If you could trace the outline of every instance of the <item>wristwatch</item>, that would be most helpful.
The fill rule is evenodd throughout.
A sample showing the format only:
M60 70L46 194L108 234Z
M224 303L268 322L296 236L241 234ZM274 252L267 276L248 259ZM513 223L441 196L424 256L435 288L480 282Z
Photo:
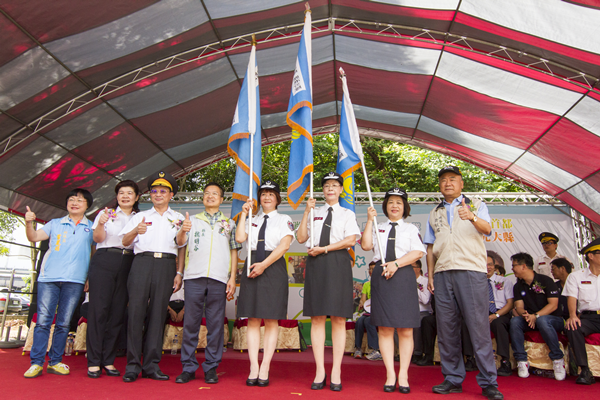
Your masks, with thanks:
M477 217L475 214L471 222L477 222Z
M540 318L539 317L539 315L537 312L535 315L536 319Z
M495 313L495 316L498 318L501 316L497 313Z

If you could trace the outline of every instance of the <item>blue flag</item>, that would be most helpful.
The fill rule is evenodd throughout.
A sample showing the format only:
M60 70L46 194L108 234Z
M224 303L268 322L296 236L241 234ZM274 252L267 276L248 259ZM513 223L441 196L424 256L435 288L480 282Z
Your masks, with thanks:
M261 153L261 125L258 78L255 45L253 44L247 69L243 84L241 88L231 128L227 146L228 153L235 159L237 165L232 204L231 217L237 221L243 205L250 196L250 189L252 185L252 197L254 201L255 211L257 204L257 189L260 184L262 164Z
M305 16L305 20L296 63L286 120L287 124L292 128L292 140L290 152L288 175L288 201L294 210L304 199L307 192L310 188L311 176L313 169L312 113L312 69L311 30L311 14L309 10Z
M358 129L351 100L348 91L345 74L342 68L339 69L342 76L343 92L342 108L341 113L338 152L338 157L336 169L337 173L342 176L344 182L343 186L343 190L340 196L339 202L341 206L355 212L355 196L354 171L360 168L363 157L362 149L359 137ZM349 251L353 261L355 258L354 247Z

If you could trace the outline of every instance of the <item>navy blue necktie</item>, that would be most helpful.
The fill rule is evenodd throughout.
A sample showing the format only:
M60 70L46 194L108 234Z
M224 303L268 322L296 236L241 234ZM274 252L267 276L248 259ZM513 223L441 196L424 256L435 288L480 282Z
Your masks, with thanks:
M268 216L269 215L265 215L263 224L260 229L258 235L258 239L256 253L255 262L261 262L266 258L265 243L265 232L267 224Z
M489 312L493 314L497 312L497 310L494 297L493 290L490 279L488 279L488 283L489 301Z
M319 247L324 247L329 245L330 243L330 235L332 219L332 213L333 209L334 208L330 207L328 209L328 213L324 222L322 229L319 243Z
M395 247L396 243L396 226L399 223L393 222L390 223L391 227L390 232L389 232L387 241L385 261L388 262L395 261L396 259Z

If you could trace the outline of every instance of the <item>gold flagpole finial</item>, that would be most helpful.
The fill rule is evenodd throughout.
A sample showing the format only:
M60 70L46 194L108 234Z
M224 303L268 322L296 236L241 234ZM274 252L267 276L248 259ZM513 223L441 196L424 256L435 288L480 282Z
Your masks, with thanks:
M256 46L257 43L255 34L252 34L252 37L251 42L252 46Z
M341 79L346 76L344 69L341 66L339 69L340 75L340 79Z
M306 2L305 5L305 14L309 12L311 12L310 6L308 2Z

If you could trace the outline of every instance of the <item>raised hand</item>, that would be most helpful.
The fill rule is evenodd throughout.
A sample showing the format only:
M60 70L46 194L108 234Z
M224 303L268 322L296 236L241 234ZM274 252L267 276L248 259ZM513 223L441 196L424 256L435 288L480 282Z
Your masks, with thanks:
M109 218L109 212L108 208L105 208L104 212L101 214L98 223L101 225L105 225Z
M466 205L464 196L461 204L461 208L457 211L459 216L462 220L472 220L474 215L470 210L470 206Z
M181 230L184 232L190 232L192 225L189 215L189 212L186 212L186 216L182 224Z
M310 211L310 210L315 208L316 202L317 201L313 198L309 198L308 200L307 198L306 208L305 213L311 212Z
M368 217L368 220L373 221L377 215L377 212L374 207L368 207L367 213Z
M145 217L143 217L142 221L138 224L137 229L138 236L139 235L146 233L147 229L147 225L145 221Z
M248 198L245 204L243 204L242 208L242 212L246 214L248 214L251 212L249 211L253 209L253 200L249 198Z
M28 222L32 222L36 220L36 216L35 213L30 210L29 206L26 206L27 211L25 215L25 221Z

